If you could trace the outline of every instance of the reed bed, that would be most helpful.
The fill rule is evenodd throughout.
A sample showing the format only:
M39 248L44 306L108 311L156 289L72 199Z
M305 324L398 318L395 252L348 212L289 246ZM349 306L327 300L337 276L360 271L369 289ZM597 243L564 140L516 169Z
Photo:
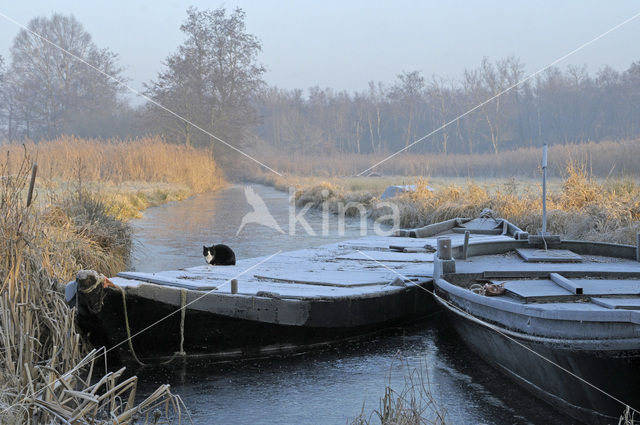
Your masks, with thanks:
M387 384L384 389L384 394L380 399L379 407L366 412L364 404L359 416L349 421L349 425L445 425L450 422L447 417L448 413L446 406L438 399L430 382L428 368L421 362L420 366L410 369L404 380L404 384L399 390L395 389L391 382L391 372ZM634 410L628 406L621 411L617 425L632 425L637 423Z
M409 151L398 155L367 171L364 175L453 177L474 179L490 177L512 177L537 178L541 155L541 147L529 147L495 154L491 153L479 154L417 154ZM627 176L640 174L640 163L635 159L640 157L640 142L636 140L593 142L577 144L553 145L549 147L549 172L551 176L562 177L566 162L583 162L591 174L598 177ZM355 176L387 158L389 154L347 154L335 156L310 156L290 155L280 152L267 152L259 156L260 160L282 173L293 176L314 176L326 178Z
M124 183L129 181L160 182L185 184L195 192L202 192L218 189L224 185L224 177L210 151L165 142L162 138L156 136L126 140L82 139L70 136L64 136L54 140L36 143L30 142L23 144L8 144L0 145L0 154L9 155L8 174L15 174L20 165L20 156L25 149L31 154L39 165L39 176L49 180Z
M59 202L55 199L67 197L69 192L86 193L105 204L110 215L122 220L141 217L146 208L175 200L182 200L193 194L220 189L227 182L209 150L199 149L168 143L157 137L149 137L130 140L116 140L84 139L64 136L59 139L37 143L29 142L22 144L0 144L0 155L7 158L7 175L13 175L20 166L19 159L25 151L39 164L38 187L47 195L41 199L51 204Z
M351 421L349 425L371 425L375 423L382 425L446 425L447 410L436 398L429 380L428 370L425 364L411 369L405 378L404 386L398 391L394 389L391 383L391 373L389 377L389 381L384 390L384 395L380 400L380 407L370 412L365 412L364 406L359 416Z
M548 216L548 230L569 239L598 240L631 244L635 244L635 235L640 229L640 183L630 178L595 179L584 162L570 161L565 166L563 173L565 177L554 184L555 190L549 191L547 200ZM485 185L470 180L463 184L438 185L435 191L430 190L430 178L417 178L414 182L418 190L392 198L400 210L399 227L416 227L457 217L477 217L483 209L490 208L497 216L507 219L530 233L536 233L540 230L542 211L540 186L536 184L522 186L515 179L505 180L500 184ZM390 212L386 209L374 208L379 201L380 191L349 190L334 180L320 182L314 181L310 184L297 186L296 201L299 205L310 204L316 207L328 201L330 211L337 212L340 204L345 205L349 202L358 202L365 206L371 219L376 219ZM357 214L358 210L354 208L346 213Z
M136 420L151 423L169 423L180 416L180 400L171 394L168 387L161 387L152 397L134 406L136 378L121 381L122 370L99 377L93 371L98 352L89 352L75 326L73 312L66 304L59 288L81 268L91 268L110 275L122 269L126 263L131 238L127 225L109 216L103 203L83 192L68 195L56 204L26 203L25 195L32 158L22 152L17 157L10 151L0 166L0 274L0 415L3 424L46 423L96 424L101 423L132 423Z

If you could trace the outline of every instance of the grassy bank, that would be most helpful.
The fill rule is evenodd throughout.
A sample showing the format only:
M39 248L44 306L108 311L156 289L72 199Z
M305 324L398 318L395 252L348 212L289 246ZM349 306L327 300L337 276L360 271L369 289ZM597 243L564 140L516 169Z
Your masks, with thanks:
M392 199L399 209L399 227L416 227L457 217L476 217L485 208L491 208L497 216L507 219L530 233L536 233L540 230L542 213L540 180L526 179L487 179L479 180L412 177L338 178L323 179L311 177L265 175L260 181L280 189L285 189L291 186L296 188L296 202L300 205L310 204L317 207L327 201L330 211L337 212L340 206L352 202L364 204L372 220L390 212L386 209L375 208L383 189L390 184L416 184L416 192L402 194ZM552 180L547 200L548 214L548 230L569 239L602 240L621 243L634 244L636 232L640 231L640 185L637 180L629 178L596 178L589 172L586 163L568 162L562 173L564 177ZM346 214L358 214L358 209L352 208Z
M145 401L135 406L136 377L121 380L122 370L96 377L93 362L102 360L99 352L90 351L75 328L72 311L67 306L59 289L81 269L93 269L110 277L127 266L132 234L125 218L134 216L149 205L220 187L225 183L209 153L163 143L157 139L143 139L130 142L64 139L37 144L0 146L3 161L0 165L0 334L0 416L5 424L47 423L167 423L180 415L181 400L170 393L169 386L162 386ZM36 161L39 166L35 200L30 206L26 204L28 182L31 168Z

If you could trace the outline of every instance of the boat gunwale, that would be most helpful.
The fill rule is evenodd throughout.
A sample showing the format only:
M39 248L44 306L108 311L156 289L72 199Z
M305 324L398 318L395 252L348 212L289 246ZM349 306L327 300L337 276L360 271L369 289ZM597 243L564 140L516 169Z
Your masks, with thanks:
M498 297L489 297L475 293L466 288L451 283L444 279L439 279L433 282L437 292L439 290L462 299L468 302L518 315L538 318L546 320L562 320L578 322L627 322L640 325L640 310L609 309L601 306L602 310L595 310L589 311L574 309L576 310L552 310L548 308L542 308L541 305L547 305L550 303L544 303L540 304L515 302L514 299L505 299ZM567 302L560 303L569 306L573 303Z
M498 323L488 321L473 314L468 312L461 307L454 304L439 295L434 294L434 298L439 305L447 311L455 314L474 323L494 330L511 338L532 343L550 345L565 349L574 349L606 351L624 351L636 348L640 343L640 337L624 338L599 339L591 338L553 338L530 334L510 329L505 327Z
M304 295L292 295L280 294L274 291L259 291L255 294L222 292L212 289L202 289L186 288L177 286L165 285L141 280L125 279L134 281L138 284L122 287L127 294L145 298L149 298L144 292L150 290L157 290L166 291L168 294L175 293L178 297L183 290L187 292L188 296L202 297L211 296L223 298L248 300L253 299L274 300L300 302L300 301L315 302L327 302L342 301L352 299L364 299L381 297L411 289L415 287L424 287L435 280L430 277L426 277L407 282L404 282L404 286L395 286L390 283L379 285L379 290L348 295L329 296L325 295L308 296ZM176 297L175 305L180 306L181 300ZM268 296L265 294L273 294L278 296ZM111 288L105 288L108 290L118 290ZM362 288L356 287L352 289Z
M636 246L631 245L592 241L562 240L558 249L567 249L583 255L591 255L636 260ZM472 242L468 244L467 258L480 256L501 254L519 248L529 248L534 247L526 240L513 240L486 241ZM452 254L454 258L459 259L463 256L463 244L456 244L452 246Z

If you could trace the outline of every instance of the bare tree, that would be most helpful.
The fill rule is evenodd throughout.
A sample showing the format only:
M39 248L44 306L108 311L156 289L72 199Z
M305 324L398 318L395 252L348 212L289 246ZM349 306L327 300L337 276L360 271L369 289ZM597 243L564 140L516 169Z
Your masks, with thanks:
M370 136L371 150L373 153L377 153L383 150L381 130L382 117L381 110L385 95L384 87L381 82L376 86L375 82L369 81L368 102L370 105L367 109L367 118Z
M441 126L445 126L455 113L453 105L454 85L453 81L449 80L448 82L443 78L433 76L430 84L427 90L427 94L431 99L431 107L434 113L435 122ZM442 139L442 152L447 154L450 128L445 127L440 132Z
M246 32L245 23L245 14L239 7L228 15L225 8L201 11L190 7L187 11L187 18L180 28L187 38L183 44L165 61L165 70L158 74L158 78L147 87L150 96L192 122L236 147L245 145L259 119L252 103L263 84L262 77L266 69L257 63L257 56L262 46L256 37ZM232 153L214 138L196 130L183 121L173 116L168 121L165 111L152 106L149 113L164 124L163 132L181 136L184 143L210 147L215 150L222 163L231 158Z
M416 125L414 121L418 104L422 99L424 94L425 84L424 78L419 71L407 72L406 71L398 75L398 82L390 89L390 98L397 102L400 106L400 112L404 115L406 120L405 141L405 148L415 137L414 127Z
M465 69L463 75L463 93L464 91L463 101L464 109L470 110L478 105L486 99L487 94L482 84L481 79L477 70L469 70ZM476 145L476 141L483 138L480 122L480 115L477 111L469 115L464 118L466 138L466 143L468 147L468 153L472 154L477 151Z
M523 90L520 83L524 75L524 64L519 59L514 56L510 56L505 60L505 64L507 76L507 86L511 87L511 94L513 97L514 110L516 111L517 121L517 143L521 143L524 139L524 130L522 120L522 108L520 104L521 91Z
M482 108L490 132L492 145L494 153L498 153L499 145L501 141L502 121L502 108L503 100L502 96L498 96L506 87L507 70L504 62L498 62L497 66L489 62L488 58L484 57L479 68L481 78L486 91L487 100L493 98L489 103L485 104Z
M40 137L54 137L63 133L83 133L78 129L99 126L99 122L109 118L111 114L116 112L120 104L119 95L122 89L113 81L44 40L49 40L63 49L79 57L107 74L121 79L121 69L117 64L115 54L106 49L99 49L92 41L90 35L74 17L54 14L50 18L40 17L32 19L27 25L29 29L42 37L38 37L25 30L21 30L15 38L11 50L12 62L9 72L11 89L14 93L15 120L20 122L23 136L35 138Z

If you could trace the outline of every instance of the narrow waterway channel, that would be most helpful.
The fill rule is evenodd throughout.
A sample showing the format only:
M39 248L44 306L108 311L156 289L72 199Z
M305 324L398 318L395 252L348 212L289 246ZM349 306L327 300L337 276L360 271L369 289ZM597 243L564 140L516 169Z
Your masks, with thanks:
M363 410L368 413L379 409L385 386L390 384L395 391L402 391L414 370L419 370L422 378L413 381L428 386L435 406L443 413L447 424L568 424L572 421L525 392L475 356L446 328L444 318L437 314L410 326L388 330L380 334L324 350L290 357L228 363L187 362L166 367L145 368L135 371L139 378L139 399L149 394L160 384L169 383L185 402L194 424L347 424ZM136 241L131 265L137 270L151 272L204 264L201 246L224 242L234 248L238 259L272 254L280 250L293 250L359 237L362 229L359 218L346 219L343 235L336 216L329 217L328 233L323 236L323 218L321 210L308 210L303 217L313 228L315 235L309 234L300 224L293 235L289 228L291 211L287 194L265 186L253 185L253 190L264 202L284 233L259 224L247 224L237 236L243 215L253 210L246 200L244 186L234 186L215 193L205 194L146 210L144 218L132 222ZM365 231L371 232L373 223L367 221ZM371 423L379 423L374 413Z

